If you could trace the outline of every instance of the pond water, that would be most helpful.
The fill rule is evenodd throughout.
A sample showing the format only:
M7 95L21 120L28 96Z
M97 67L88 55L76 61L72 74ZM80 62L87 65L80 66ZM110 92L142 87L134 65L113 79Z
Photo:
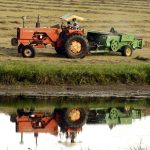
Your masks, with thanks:
M19 96L11 97L0 97L0 121L1 119L0 128L0 150L50 150L48 149L57 150L63 150L67 149L72 150L125 150L137 148L141 147L147 150L150 150L150 98L138 97L122 98L116 97L43 97L33 97Z

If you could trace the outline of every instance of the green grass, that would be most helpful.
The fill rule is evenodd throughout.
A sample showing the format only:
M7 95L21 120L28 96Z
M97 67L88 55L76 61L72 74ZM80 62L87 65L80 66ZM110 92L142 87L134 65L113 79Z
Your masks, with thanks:
M0 83L3 84L30 84L51 85L62 85L66 84L73 85L99 85L120 84L150 84L150 65L146 64L134 65L136 64L128 65L122 64L110 65L112 64L106 65L84 64L80 65L72 64L73 65L69 64L62 65L64 64L53 65L47 64L43 64L35 63L37 64L29 63L1 63L0 66Z

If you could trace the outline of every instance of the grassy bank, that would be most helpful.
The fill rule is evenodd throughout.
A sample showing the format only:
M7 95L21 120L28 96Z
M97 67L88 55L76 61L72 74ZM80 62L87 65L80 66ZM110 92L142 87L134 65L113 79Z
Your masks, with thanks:
M113 65L109 64L105 65L94 65L88 64L78 65L72 64L65 65L61 64L61 65L40 64L36 63L37 64L29 63L1 63L0 66L0 83L3 84L32 84L30 83L35 84L45 85L43 84L52 85L61 85L65 84L74 85L98 85L119 84L150 84L150 65L146 64L134 65L129 65L121 64Z

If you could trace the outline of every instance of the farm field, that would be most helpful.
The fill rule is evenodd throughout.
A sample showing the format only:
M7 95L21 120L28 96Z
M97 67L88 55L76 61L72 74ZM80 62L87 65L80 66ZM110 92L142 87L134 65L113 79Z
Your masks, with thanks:
M22 58L22 56L17 54L17 47L12 47L10 43L11 38L16 36L16 27L22 27L22 16L27 16L27 19L25 23L25 27L34 27L38 14L41 16L41 26L49 27L57 24L61 24L62 21L59 17L65 14L73 14L81 16L87 19L83 22L79 22L81 27L85 29L85 33L90 30L109 31L112 26L119 32L123 33L129 33L133 34L138 37L142 38L146 41L150 41L150 5L149 0L114 0L110 1L106 0L54 0L44 0L34 0L36 1L28 0L13 0L15 1L7 0L4 1L0 0L0 28L1 32L0 41L0 62L7 61L18 62L24 62L35 63L35 62L55 64L64 63L70 64L74 63L81 64L97 64L102 63L109 64L128 63L126 64L149 63L150 61L150 50L147 48L143 48L142 50L138 50L134 52L132 57L128 58L120 56L120 54L113 54L115 53L107 54L96 54L92 56L90 55L82 59L67 59L56 54L52 47L50 45L45 49L38 49L36 58L31 59L26 59Z

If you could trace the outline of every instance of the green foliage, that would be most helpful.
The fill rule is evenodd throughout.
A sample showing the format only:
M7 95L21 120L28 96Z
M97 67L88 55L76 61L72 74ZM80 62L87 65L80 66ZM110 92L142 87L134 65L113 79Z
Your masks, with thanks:
M45 85L43 84L52 85L60 85L64 84L75 85L98 85L119 84L150 84L150 65L146 64L135 65L135 64L130 65L124 64L110 65L112 64L106 65L83 64L81 65L72 64L58 65L41 64L17 63L1 63L0 66L0 83L3 84L15 84L19 83L24 84L36 84Z

